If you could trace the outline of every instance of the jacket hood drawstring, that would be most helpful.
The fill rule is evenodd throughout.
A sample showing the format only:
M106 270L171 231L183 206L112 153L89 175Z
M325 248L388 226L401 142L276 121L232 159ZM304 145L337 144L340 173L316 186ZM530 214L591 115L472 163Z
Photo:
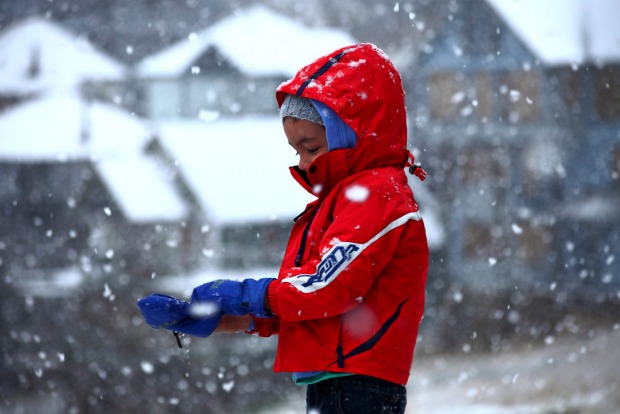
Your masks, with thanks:
M415 162L415 159L412 153L408 150L406 150L405 167L407 167L410 174L414 175L420 179L420 181L424 181L427 177L427 173L421 166L421 162Z

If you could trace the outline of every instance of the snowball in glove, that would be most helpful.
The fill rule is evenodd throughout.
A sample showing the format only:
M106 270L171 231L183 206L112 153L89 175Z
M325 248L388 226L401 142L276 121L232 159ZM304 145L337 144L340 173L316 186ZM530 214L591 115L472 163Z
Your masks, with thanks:
M187 334L199 337L208 337L215 331L222 317L222 312L215 306L199 302L195 303L191 303L171 296L159 294L154 294L147 297L140 299L137 304L147 323L153 328L158 329L162 328Z

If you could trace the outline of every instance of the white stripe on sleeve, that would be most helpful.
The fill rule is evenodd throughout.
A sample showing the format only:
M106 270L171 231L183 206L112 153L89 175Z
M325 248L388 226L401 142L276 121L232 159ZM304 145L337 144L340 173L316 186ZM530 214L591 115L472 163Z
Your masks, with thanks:
M419 212L412 212L401 217L388 224L385 228L364 244L345 242L340 242L333 246L323 257L314 274L305 274L289 277L282 280L282 282L290 283L303 293L312 293L325 287L335 280L346 267L370 245L392 230L404 224L410 220L420 221L421 219Z

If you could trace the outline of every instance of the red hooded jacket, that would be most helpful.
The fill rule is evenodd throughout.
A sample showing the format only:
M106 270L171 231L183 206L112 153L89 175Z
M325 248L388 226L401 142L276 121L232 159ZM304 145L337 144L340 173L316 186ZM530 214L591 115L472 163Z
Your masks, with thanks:
M279 372L300 372L323 371L353 373L372 376L401 384L407 383L419 326L423 314L425 285L428 265L428 250L424 225L403 169L407 160L407 130L403 88L399 74L381 50L370 44L360 44L341 49L319 59L300 70L293 79L282 84L275 93L280 106L288 93L323 102L336 112L357 134L357 143L354 148L334 150L317 157L306 172L291 166L292 176L305 188L317 197L296 220L291 232L278 279L270 284L267 298L275 317L255 320L255 333L264 336L279 333L274 371Z

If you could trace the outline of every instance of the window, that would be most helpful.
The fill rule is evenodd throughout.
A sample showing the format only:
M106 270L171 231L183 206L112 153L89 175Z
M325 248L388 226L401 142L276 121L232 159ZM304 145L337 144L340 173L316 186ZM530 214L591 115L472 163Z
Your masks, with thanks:
M467 77L462 73L440 73L432 75L430 91L431 115L434 119L443 120L454 120L460 117L466 117L471 115L475 115L481 118L486 117L490 117L492 112L493 96L492 78L488 73L482 72Z
M430 88L431 116L436 119L445 120L453 119L458 116L459 104L463 99L462 92L464 85L464 81L463 77L456 74L448 73L440 73L432 75Z
M475 99L476 114L481 118L489 119L492 115L492 111L494 99L493 85L492 76L488 73L483 72L476 74L475 79L476 94Z
M614 180L618 186L619 184L620 186L620 147L616 147L613 152L612 157L612 180Z
M15 96L0 96L0 113L16 105L20 102L19 98Z
M513 72L504 76L503 82L500 88L500 93L504 98L503 113L504 119L514 123L535 121L538 117L538 95L539 81L537 75L531 72Z
M492 257L498 257L502 254L505 244L502 236L501 217L497 215L502 211L504 206L510 161L505 150L501 148L483 147L475 147L464 150L459 160L463 172L461 178L468 191L460 197L466 218L464 242L464 254L469 259L486 259Z
M464 183L470 185L482 183L488 183L501 185L502 182L507 176L506 172L509 161L505 153L502 149L494 148L482 148L470 148L465 150L460 160L463 170L463 179Z
M549 247L552 241L552 232L546 228L541 226L537 226L529 223L518 224L519 234L517 234L517 257L526 263L532 265L542 262L549 258Z
M470 259L487 256L487 257L491 256L491 249L493 242L492 232L490 226L471 222L466 224L465 235L465 256Z
M163 118L178 117L180 111L181 101L181 94L179 88L179 83L175 81L157 80L147 85L147 95L148 99L147 106L148 106L147 111L148 115L153 118Z
M191 66L188 70L190 75L203 72L226 74L231 74L231 72L239 73L239 72L225 55L220 52L217 47L210 46Z
M19 197L20 187L19 189L18 172L20 167L18 165L9 163L8 164L0 163L0 177L2 177L2 184L0 187L0 202L9 203Z
M524 171L523 177L523 195L529 197L531 202L537 199L542 202L552 197L560 197L560 179L564 163L564 150L561 145L550 137L545 140L534 140L525 146L522 153L522 159Z
M568 108L572 110L574 113L578 113L583 93L581 79L581 71L575 71L571 69L561 81L560 85L556 85L563 93L564 100Z
M494 224L478 222L471 219L465 226L464 245L464 253L467 259L481 259L485 260L491 258L496 258L502 255L506 246L506 240L500 226Z
M606 67L595 71L595 92L596 90L595 104L597 112L600 118L605 121L620 120L620 67Z
M549 256L549 249L553 240L552 232L548 228L527 223L512 224L513 228L507 231L500 225L478 222L471 219L465 226L464 245L464 255L471 260L484 260L492 258L498 258L510 253L512 244L509 240L516 236L516 255L520 261L533 265L547 260ZM517 228L519 233L514 233Z

